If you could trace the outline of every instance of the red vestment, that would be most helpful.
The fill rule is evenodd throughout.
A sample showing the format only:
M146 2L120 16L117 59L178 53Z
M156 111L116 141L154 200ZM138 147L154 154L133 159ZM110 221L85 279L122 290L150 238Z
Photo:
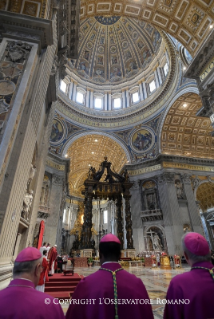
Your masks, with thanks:
M48 274L48 263L45 257L43 257L43 261L42 264L43 270L40 275L39 283L38 284L39 286L44 284L46 282L49 281ZM44 280L45 277L45 281Z
M54 266L55 270L57 266L56 263L57 253L57 249L54 247L52 247L49 251L48 255L49 263L49 270L51 270L53 262L55 261L55 266L54 264L55 268Z

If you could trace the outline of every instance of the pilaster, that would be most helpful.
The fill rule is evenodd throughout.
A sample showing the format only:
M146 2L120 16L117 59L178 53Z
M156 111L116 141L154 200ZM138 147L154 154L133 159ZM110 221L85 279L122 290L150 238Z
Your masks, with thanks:
M165 173L158 177L158 183L160 202L163 215L164 226L166 238L168 249L168 253L171 255L178 254L182 254L181 243L181 238L183 234L183 225L181 224L181 220L179 214L179 207L174 181L174 173Z
M194 199L194 195L191 184L190 176L186 174L185 174L183 175L182 176L182 180L184 185L184 189L188 203L188 207L191 225L192 231L199 233L203 235L203 230L201 226L201 221L198 210L195 198Z

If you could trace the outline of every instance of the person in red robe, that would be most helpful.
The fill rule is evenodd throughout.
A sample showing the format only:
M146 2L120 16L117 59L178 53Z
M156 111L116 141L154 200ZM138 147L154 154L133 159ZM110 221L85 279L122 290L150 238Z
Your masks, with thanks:
M107 234L101 239L99 248L101 268L96 272L86 277L80 281L75 290L68 310L66 314L66 319L72 319L76 318L87 319L107 319L111 318L126 319L134 318L139 319L153 319L153 315L149 297L142 280L131 274L122 268L118 262L121 251L121 244L118 238L112 234ZM114 304L115 300L119 304Z
M213 298L214 296L214 269L211 260L209 245L205 238L201 235L194 232L186 233L182 239L184 255L191 268L191 271L175 276L171 281L167 292L165 309L164 314L164 319L188 319L192 318L197 319L203 319L214 318Z
M43 269L40 275L40 277L38 285L36 286L36 290L43 292L44 292L45 288L45 282L49 281L48 274L48 269L47 254L47 250L43 250L43 258L42 265Z
M49 266L49 276L52 276L54 274L55 270L57 267L57 260L56 262L57 256L57 245L54 246L50 249L48 254Z
M13 271L13 278L8 287L0 291L0 319L22 319L26 318L35 319L45 319L49 318L54 319L64 319L62 308L58 302L52 297L45 293L36 290L35 288L38 284L42 267L42 256L39 250L33 247L27 247L19 253L15 261Z

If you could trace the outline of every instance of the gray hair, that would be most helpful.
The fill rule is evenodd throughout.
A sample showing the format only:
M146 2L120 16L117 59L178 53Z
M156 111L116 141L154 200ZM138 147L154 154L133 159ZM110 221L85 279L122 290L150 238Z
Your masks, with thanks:
M193 263L207 261L211 261L211 256L210 251L208 255L203 256L199 256L194 254L188 250L184 242L185 238L187 234L192 233L190 232L187 233L182 236L182 246L183 250L187 255L192 262L193 260Z
M25 273L25 274L27 273L29 274L33 272L36 266L39 262L42 262L42 260L41 258L33 261L19 262L15 262L14 264L13 273L13 277L19 276Z

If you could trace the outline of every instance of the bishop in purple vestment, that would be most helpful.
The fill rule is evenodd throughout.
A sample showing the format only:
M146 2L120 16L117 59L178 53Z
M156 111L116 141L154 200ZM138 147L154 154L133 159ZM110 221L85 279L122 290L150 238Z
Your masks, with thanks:
M101 267L98 271L81 280L76 288L66 315L66 319L74 319L78 318L85 319L112 319L116 318L121 319L153 319L153 315L148 294L142 281L134 275L122 269L118 261L120 257L120 242L118 238L112 234L108 234L102 238L99 246Z
M210 319L214 318L214 269L212 263L210 262L211 258L208 244L204 237L198 233L190 232L185 235L182 239L182 243L185 257L188 263L191 267L190 271L176 276L171 280L166 297L167 302L164 313L164 319Z
M39 282L40 274L42 270L42 256L39 250L29 246L20 252L15 261L13 272L14 279L11 281L8 287L0 291L0 319L47 319L49 318L54 319L64 319L64 314L58 300L42 292L35 290L35 288Z

